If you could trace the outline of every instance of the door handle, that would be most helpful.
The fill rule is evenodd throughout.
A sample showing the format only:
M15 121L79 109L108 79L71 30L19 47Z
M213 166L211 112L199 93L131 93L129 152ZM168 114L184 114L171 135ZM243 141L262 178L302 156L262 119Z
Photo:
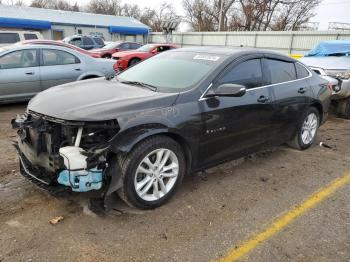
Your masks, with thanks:
M25 74L29 75L33 75L36 74L32 71L28 71L30 72L25 72Z
M257 102L264 103L268 102L270 99L269 97L263 95L261 96L257 99Z
M298 93L303 94L308 91L306 90L308 89L306 89L302 87L303 88L299 88Z
M76 68L73 70L77 71L81 71L81 69L80 68Z

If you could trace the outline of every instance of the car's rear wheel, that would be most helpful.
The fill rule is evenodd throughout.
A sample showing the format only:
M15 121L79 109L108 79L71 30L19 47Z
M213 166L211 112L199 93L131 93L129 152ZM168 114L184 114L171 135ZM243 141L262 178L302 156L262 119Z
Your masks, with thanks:
M141 61L141 60L137 58L134 58L130 60L128 66L130 67L135 65Z
M309 148L314 142L316 138L320 122L320 117L319 112L316 108L312 107L310 107L304 114L299 123L298 122L297 132L293 140L288 143L291 147L301 150L303 150Z
M145 209L151 209L159 206L166 202L174 193L177 187L181 184L185 171L185 158L181 146L172 139L165 136L156 136L145 140L139 144L123 159L119 159L119 163L121 167L123 180L123 186L118 192L119 196L128 204L134 206Z

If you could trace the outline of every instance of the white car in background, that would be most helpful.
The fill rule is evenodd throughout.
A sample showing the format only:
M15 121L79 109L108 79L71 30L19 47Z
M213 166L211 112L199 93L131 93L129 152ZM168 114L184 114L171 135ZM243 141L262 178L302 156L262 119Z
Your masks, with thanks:
M346 118L350 118L350 40L335 40L331 41L324 41L319 43L316 47L299 60L307 65L317 73L328 80L332 86L333 91L332 100L336 105L338 114Z
M43 39L43 37L41 33L36 31L13 31L1 30L0 33L0 47L10 45L16 43L20 41L38 39Z

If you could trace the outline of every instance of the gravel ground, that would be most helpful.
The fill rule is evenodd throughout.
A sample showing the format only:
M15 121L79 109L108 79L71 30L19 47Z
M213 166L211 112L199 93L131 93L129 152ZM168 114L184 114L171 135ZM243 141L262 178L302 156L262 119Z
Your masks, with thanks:
M269 151L227 163L209 170L186 177L182 187L166 205L152 211L143 211L129 208L119 201L114 211L102 216L96 216L86 208L87 199L85 195L72 196L68 198L55 198L36 188L18 174L18 160L10 142L16 133L10 128L9 120L25 109L25 104L0 106L0 261L157 261L207 261L220 258L230 249L238 245L248 237L264 228L269 222L336 178L350 171L350 121L332 117L321 129L318 136L318 142L323 141L333 148L321 147L317 145L306 151L301 152L282 146ZM346 185L329 198L248 254L243 260L250 261L350 261L350 186ZM55 225L49 224L49 220L57 216L63 216L63 220Z

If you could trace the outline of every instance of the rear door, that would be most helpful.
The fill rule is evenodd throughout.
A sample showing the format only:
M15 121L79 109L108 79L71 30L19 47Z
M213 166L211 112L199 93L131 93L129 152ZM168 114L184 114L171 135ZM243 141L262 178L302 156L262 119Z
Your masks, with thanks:
M244 85L247 89L246 94L241 97L220 97L202 98L199 102L202 109L203 132L200 145L200 159L204 165L210 165L225 159L244 155L257 150L269 144L271 137L272 130L271 123L273 115L272 94L270 88L265 86L265 81L261 61L262 55L248 56L238 62L236 62L223 73L211 88L215 89L220 84L230 83Z
M312 91L307 80L309 74L305 74L298 79L295 62L293 61L283 60L279 57L267 56L263 61L264 67L266 67L268 71L268 82L271 86L273 91L275 112L273 120L273 123L276 128L274 138L276 144L284 142L289 139L290 139L296 129L299 120L307 107L309 97Z
M0 100L7 100L16 99L20 100L29 98L35 95L36 93L41 91L40 85L39 66L38 59L39 61L38 53L38 49L26 49L11 52L4 55L0 57Z
M83 70L82 65L80 59L71 53L66 51L55 49L41 49L41 60L40 73L41 85L42 91L50 87L74 81L81 75Z

